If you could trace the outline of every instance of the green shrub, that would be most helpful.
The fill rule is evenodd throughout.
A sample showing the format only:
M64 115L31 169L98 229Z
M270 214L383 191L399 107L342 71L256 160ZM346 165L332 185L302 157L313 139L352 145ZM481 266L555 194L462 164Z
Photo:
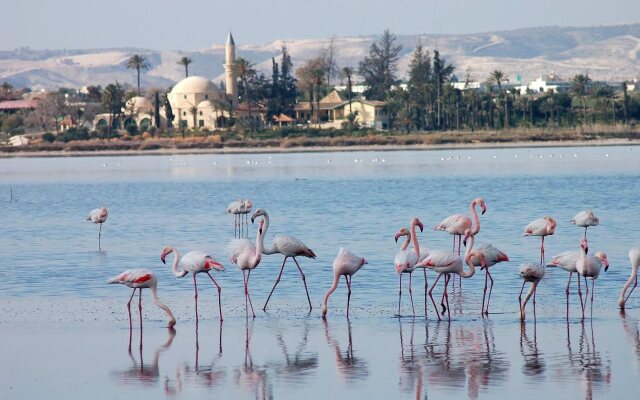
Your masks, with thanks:
M42 135L42 139L46 142L51 143L55 141L56 140L56 136L50 132L47 132Z

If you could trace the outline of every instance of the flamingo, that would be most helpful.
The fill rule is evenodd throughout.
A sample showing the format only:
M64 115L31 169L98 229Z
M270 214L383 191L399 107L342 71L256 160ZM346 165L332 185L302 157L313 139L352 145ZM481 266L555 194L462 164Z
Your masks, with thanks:
M494 285L494 281L489 271L489 268L500 262L508 262L509 258L506 254L490 244L482 244L476 247L475 247L468 252L470 253L469 260L475 266L485 270L485 281L481 314L489 315L489 304L493 286ZM488 298L486 302L486 310L485 307L485 301L488 279L491 283L490 285ZM482 268L483 262L485 266Z
M637 287L637 282L638 268L640 264L640 247L633 247L629 252L629 258L631 263L632 269L631 274L629 278L625 284L621 292L619 301L619 305L620 309L624 310L626 302L633 291ZM634 286L629 293L625 298L625 293L628 288L635 280Z
M157 279L153 273L144 269L135 269L125 271L118 275L109 279L106 283L111 284L119 283L134 289L127 304L130 326L130 331L132 328L131 302L136 290L139 290L139 300L138 305L140 316L140 325L142 329L142 319L141 290L143 288L149 288L153 299L154 303L166 313L169 316L168 327L171 328L176 325L176 320L170 309L165 305L160 302L157 296Z
M341 247L339 250L337 255L333 262L334 277L333 284L324 296L322 311L323 318L326 318L328 300L330 296L337 288L340 277L344 275L348 290L348 296L346 314L348 320L349 316L349 310L351 291L351 282L352 276L368 262L364 258L360 257Z
M224 266L206 253L199 251L192 251L180 257L178 250L174 247L165 245L160 256L161 261L166 265L166 258L169 254L174 253L174 260L172 266L172 271L175 276L179 278L183 277L191 272L193 277L196 319L196 323L198 320L198 311L197 307L198 295L196 275L203 272L208 275L216 287L218 292L219 308L219 315L221 322L223 319L221 309L221 287L211 275L210 271L224 271Z
M102 225L107 219L108 215L108 211L106 207L101 207L91 211L86 219L86 220L100 225L98 239L99 237L99 252L101 249L101 231Z
M234 237L240 237L241 235L240 230L241 232L241 226L239 217L241 208L243 207L243 203L241 200L237 200L230 203L226 209L225 213L230 214L228 213L234 214L235 221L234 222Z
M255 318L255 313L252 304L248 289L248 283L251 271L260 264L263 247L263 230L264 220L260 220L255 245L247 239L232 239L227 247L226 251L229 256L230 261L238 267L243 272L243 276L245 296L245 311L247 299L251 308L253 318Z
M525 310L526 304L533 294L533 298L534 318L535 320L535 295L538 284L543 277L545 273L544 267L541 264L525 263L520 266L520 276L523 280L522 287L519 296L520 320L525 321ZM531 284L530 288L525 298L524 303L522 303L522 294L526 282L530 282Z
M587 277L592 281L591 294L591 318L593 313L594 284L596 279L597 279L602 268L604 266L605 273L608 269L609 265L606 254L603 252L599 252L590 257L588 254L588 241L586 237L583 237L580 242L581 252L576 264L577 273L584 278L585 287L588 289L587 282ZM586 305L586 295L583 303L580 289L580 280L578 277L579 293L581 300L581 304L583 304L582 318L584 319L584 309Z
M453 250L455 253L455 243L456 235L458 238L458 255L460 255L460 242L466 230L472 228L472 220L468 216L461 214L454 214L444 219L444 220L434 227L434 230L438 230L445 231L453 235ZM471 201L470 206L471 215L472 215L475 226L473 233L474 235L478 233L480 229L480 223L479 218L475 209L475 205L480 205L483 215L487 209L484 200L480 197Z
M590 210L585 210L587 211L582 211L575 215L570 221L573 224L579 227L585 227L584 237L588 236L587 235L587 230L589 226L597 226L599 223L599 218Z
M470 252L474 244L474 237L470 228L465 231L465 235L464 242L466 247L467 238L471 238L471 242L467 248L465 256L465 261L469 267L469 270L465 272L463 269L463 261L460 256L452 252L435 250L430 251L428 256L417 265L428 268L433 270L439 274L429 291L429 295L435 308L439 320L441 320L440 314L433 298L432 293L438 281L442 275L445 275L445 279L443 295L443 299L441 303L443 310L448 312L448 318L450 321L450 312L448 304L448 295L447 288L451 274L456 274L463 278L471 278L475 273L475 267L470 260L471 254ZM481 266L485 266L484 260L481 260ZM444 305L444 300L446 300L447 306Z
M424 259L428 254L428 252L421 251L417 238L416 231L416 227L417 225L422 233L424 227L418 218L413 218L411 222L411 231L403 227L395 236L395 240L397 241L400 236L406 236L406 239L400 250L395 257L394 263L396 270L399 275L399 291L398 316L400 316L400 311L402 288L402 273L409 273L409 290L413 313L415 317L415 309L413 304L411 280L413 271L414 271L419 260ZM413 249L407 250L408 246L411 241L413 242ZM426 269L423 269L425 276L425 283L426 281Z
M243 224L245 228L245 232L248 236L248 226L247 215L251 212L253 205L252 200L248 199L246 199L241 202L241 205L239 209L240 218L240 222L241 226ZM242 217L242 216L244 216L244 222Z
M555 233L556 223L555 219L546 215L544 218L538 219L533 221L526 226L524 232L522 236L541 236L540 259L540 266L544 265L544 242L545 236L552 235Z
M306 282L306 278L296 258L301 256L316 259L316 254L301 241L293 237L280 235L275 237L270 248L263 248L262 253L268 255L278 253L284 255L282 266L274 285L263 307L263 311L266 311L268 303L273 293L281 278L287 259L292 258L300 272L307 296L309 305L309 311L313 310ZM251 220L252 224L258 216L263 216L264 225L262 237L264 238L269 226L269 215L264 209L260 208L252 215Z

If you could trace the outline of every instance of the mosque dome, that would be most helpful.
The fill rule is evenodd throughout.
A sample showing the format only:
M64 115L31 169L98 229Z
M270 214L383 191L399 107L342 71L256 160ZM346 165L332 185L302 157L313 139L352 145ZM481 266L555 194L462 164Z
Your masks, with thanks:
M172 94L180 94L203 93L214 93L218 94L220 91L219 89L213 82L206 78L197 76L192 76L182 80L175 85L171 91Z
M205 100L201 102L197 105L197 108L215 108L214 104L210 101L209 100Z

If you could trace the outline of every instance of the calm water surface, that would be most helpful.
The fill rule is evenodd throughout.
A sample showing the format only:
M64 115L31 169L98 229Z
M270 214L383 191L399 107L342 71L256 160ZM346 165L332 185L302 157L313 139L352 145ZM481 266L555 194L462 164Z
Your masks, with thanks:
M616 147L289 154L0 159L0 279L0 398L285 398L502 398L515 395L519 398L635 398L640 387L640 296L634 296L625 315L619 314L615 301L630 270L627 251L639 243L640 147ZM410 304L404 291L402 318L397 318L397 279L392 263L397 247L392 235L417 215L430 228L452 213L468 213L469 200L482 195L488 206L477 242L490 242L507 253L512 261L495 267L491 316L483 319L479 314L484 278L480 272L451 293L452 322L436 322L432 307L424 318L424 283L421 271L413 282L417 317L412 319ZM224 249L233 233L233 217L223 213L227 203L238 198L253 198L254 206L268 209L272 221L265 243L278 233L299 237L319 255L316 260L301 259L315 310L307 315L306 298L297 270L288 266L266 312L246 321L241 274L225 259ZM556 234L545 241L547 256L577 248L582 231L567 222L578 210L595 209L602 224L589 230L590 249L606 251L612 267L597 282L593 321L580 322L578 296L572 293L569 322L565 317L565 271L549 269L538 290L536 323L531 319L522 327L517 317L518 264L538 260L539 240L521 237L523 227L532 220L549 214L558 220ZM195 323L191 277L177 280L159 259L160 250L169 243L184 251L202 248L224 263L228 270L216 277L222 286L224 325L218 324L216 294L209 282L200 279L199 324ZM125 305L131 290L104 284L107 278L129 268L152 268L159 277L159 297L173 309L179 321L175 332L162 328L165 316L153 305L147 292L143 295L144 329L129 330ZM320 319L320 302L332 279L331 263L341 245L366 258L369 264L354 277L350 322L345 319L346 292L342 284L331 299L328 322ZM283 259L269 255L251 275L250 287L256 308L261 308ZM97 251L97 226L84 221L88 211L104 204L111 213L103 228L102 253ZM434 249L449 249L451 236L425 228L420 243Z

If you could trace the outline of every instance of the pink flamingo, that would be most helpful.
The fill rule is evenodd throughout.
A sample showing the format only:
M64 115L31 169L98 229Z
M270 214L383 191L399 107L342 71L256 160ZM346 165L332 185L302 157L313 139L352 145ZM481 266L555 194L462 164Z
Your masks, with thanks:
M587 230L589 226L597 226L599 223L599 218L590 210L585 210L587 211L582 211L577 214L569 221L574 225L585 228L584 237L588 236L587 235Z
M368 262L365 259L357 256L349 251L341 247L339 250L337 255L333 262L334 277L333 284L324 296L322 311L323 318L326 318L328 300L330 296L337 288L340 277L344 275L348 290L348 296L346 314L347 318L349 318L349 310L351 291L351 279L354 274Z
M246 199L241 202L241 205L239 209L240 219L240 223L244 225L245 229L245 232L248 236L248 222L247 217L250 212L251 212L253 205L252 200L248 199ZM244 219L243 221L243 217L244 215Z
M475 273L475 267L470 260L471 255L470 252L474 244L474 237L471 233L471 229L466 229L464 241L466 247L467 238L471 238L471 242L467 248L465 256L465 261L469 268L468 272L463 270L463 261L461 257L454 253L446 251L431 250L427 258L418 264L418 266L425 267L435 271L439 274L429 291L429 295L435 308L439 321L441 317L434 300L432 293L438 281L442 275L445 275L445 279L443 295L443 299L441 303L443 310L448 312L448 318L450 321L450 312L449 308L447 287L452 273L458 275L462 278L471 278ZM484 260L481 260L481 266L485 266ZM446 307L444 303L446 300Z
M272 289L263 307L263 311L266 311L268 303L273 293L281 278L287 259L292 258L296 265L301 275L307 296L309 305L309 311L313 310L306 282L306 278L296 258L301 256L316 259L316 254L301 241L295 238L288 236L279 235L274 238L271 248L263 248L262 253L268 255L278 253L285 256L280 271ZM269 226L269 215L264 209L260 208L252 215L251 220L252 224L257 217L262 216L264 221L263 236L265 236Z
M169 317L168 326L170 328L176 325L176 320L170 309L165 305L160 302L157 296L157 279L153 273L147 270L141 269L134 269L125 271L118 275L109 279L106 283L113 284L123 284L133 289L132 294L127 304L130 326L130 331L132 328L131 302L136 290L139 290L139 300L138 305L140 316L140 326L142 329L142 319L141 290L143 288L149 288L151 292L154 303L166 313Z
M253 317L255 318L255 314L248 289L248 284L251 271L260 264L263 247L263 230L264 220L260 220L255 245L247 239L232 239L227 247L226 251L229 256L231 262L237 266L243 272L243 276L245 296L245 311L246 307L247 298L251 309Z
M475 266L485 270L485 281L483 295L482 309L481 314L489 315L489 304L493 286L494 285L494 281L489 271L489 268L500 262L508 262L509 258L506 254L490 244L482 244L469 251L469 261ZM486 302L486 310L485 307L485 300L487 293L487 289L488 279L491 283L490 285L488 298Z
M525 320L525 310L526 304L533 294L534 321L536 315L536 311L535 307L536 303L535 294L539 283L544 276L545 272L544 268L542 264L525 263L520 266L520 276L523 280L522 287L519 296L519 305L521 322ZM526 282L530 282L531 284L530 288L525 298L524 303L522 301L522 294Z
M588 292L587 279L588 278L592 281L591 293L591 318L593 313L594 286L596 278L597 279L602 268L604 266L605 273L608 269L609 265L606 254L603 252L598 252L592 256L588 255L588 241L586 237L582 237L580 244L581 250L580 255L576 263L576 268L579 275L583 277L585 285ZM586 295L583 303L580 288L580 279L578 278L579 295L581 300L581 304L583 304L582 314L582 318L584 319L584 309L586 306Z
M544 265L544 240L546 236L555 234L556 225L556 221L551 217L545 216L544 218L538 219L533 221L526 226L524 231L523 236L541 236L540 259L540 266Z
M457 254L460 255L461 243L462 237L465 233L467 229L472 229L472 219L465 215L461 214L454 214L444 219L444 220L434 227L434 230L438 230L445 231L453 235L453 251L455 252L456 235L458 238L458 250ZM480 229L480 223L478 215L475 209L476 205L480 205L483 215L487 209L484 200L481 198L476 198L470 202L470 209L475 227L473 231L474 235L478 233Z
M396 270L399 275L399 291L398 316L401 316L400 312L402 289L402 273L409 273L409 290L413 313L415 317L415 311L412 294L412 274L416 267L416 265L422 256L416 233L416 227L417 225L422 233L423 229L423 225L418 218L413 218L411 222L411 231L410 231L403 227L395 236L396 243L399 237L406 236L406 239L400 250L395 257L394 263ZM413 249L408 250L408 246L410 242L413 242ZM423 269L425 276L425 282L426 280L426 270Z
M99 230L99 252L101 248L101 231L102 225L107 219L108 215L108 211L106 207L103 207L92 210L86 219L86 220L100 225Z
M194 251L187 253L181 257L177 249L171 246L164 247L160 256L161 261L166 264L165 258L170 254L174 252L174 260L172 266L172 271L175 276L179 278L183 277L191 272L193 277L195 305L196 319L196 323L198 320L198 292L196 279L196 275L203 272L207 274L217 288L219 300L219 315L221 322L223 319L221 309L221 287L211 275L210 271L224 271L224 266L206 253L199 251Z
M626 302L631 294L637 286L637 280L638 270L640 263L640 247L633 247L629 252L629 258L631 263L632 269L631 274L629 278L625 284L621 292L619 301L619 305L620 309L624 310ZM630 285L635 281L634 285L629 293L625 298L625 294Z

